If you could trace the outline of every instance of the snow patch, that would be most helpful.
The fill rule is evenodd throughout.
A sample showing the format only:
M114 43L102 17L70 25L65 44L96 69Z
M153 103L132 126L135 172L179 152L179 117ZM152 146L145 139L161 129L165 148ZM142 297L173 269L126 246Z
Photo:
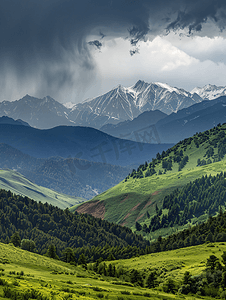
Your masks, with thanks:
M67 108L70 109L74 106L75 106L75 103L69 102L65 103L62 104Z

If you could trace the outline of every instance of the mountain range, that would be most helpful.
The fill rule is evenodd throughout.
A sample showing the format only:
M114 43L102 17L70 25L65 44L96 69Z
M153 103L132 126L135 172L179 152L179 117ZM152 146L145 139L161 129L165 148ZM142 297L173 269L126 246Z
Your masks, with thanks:
M108 92L102 95L74 105L62 104L48 96L40 99L27 95L20 100L12 101L4 101L0 103L0 116L7 116L16 119L21 119L30 124L30 126L42 129L50 128L61 125L70 125L89 126L99 129L107 123L116 124L120 122L133 119L143 112L150 110L159 110L167 114L171 113L200 102L203 100L197 93L191 93L179 88L171 87L169 85L161 83L148 83L140 80L131 87L124 87L120 85Z
M148 110L160 110L165 113L168 114L202 101L201 97L194 93L192 94L182 89L177 88L173 88L166 84L158 83L152 83L150 84L140 80L134 85L127 88L120 85L108 92L100 96L75 105L72 109L71 115L73 120L78 124L79 120L81 123L81 117L84 116L85 124L91 125L89 119L91 115L92 122L96 122L96 127L100 126L99 120L100 117L105 119L104 123L112 123L114 124L124 120L131 120L138 116L141 113ZM92 116L96 116L93 120Z
M128 120L114 125L112 124L107 124L100 128L100 130L106 133L116 137L123 138L130 140L148 143L159 143L161 142L159 138L158 134L154 125L159 121L165 118L168 115L158 110L153 110L155 111L149 110L151 111L146 111L142 113L137 117L132 120Z
M102 127L101 130L116 137L122 137L129 140L140 141L148 143L176 143L191 136L197 132L201 132L209 129L220 123L226 123L226 96L222 96L211 101L205 100L201 102L180 110L178 112L167 115L159 111L147 111L141 114L136 118L131 121L127 121L121 122L115 125L111 124L108 124Z

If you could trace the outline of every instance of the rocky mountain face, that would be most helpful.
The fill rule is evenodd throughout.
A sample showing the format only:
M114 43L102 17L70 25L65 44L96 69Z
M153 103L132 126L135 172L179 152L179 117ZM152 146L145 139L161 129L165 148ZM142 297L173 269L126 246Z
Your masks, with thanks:
M167 114L171 113L190 106L203 100L196 92L192 94L182 89L170 87L169 85L160 83L147 83L143 81L138 81L134 86L126 88L120 85L107 93L95 98L84 101L73 106L68 104L64 105L56 101L48 96L40 99L27 95L21 99L12 102L4 101L0 103L0 116L7 116L16 119L21 119L28 123L32 126L37 128L44 129L50 128L61 125L69 125L90 126L98 129L107 123L114 124L127 120L132 120L145 111L154 110L159 110Z
M27 95L19 100L14 101L10 102L11 101L6 101L0 102L0 116L6 116L10 117L14 119L21 119L29 124L30 126L42 129L55 127L61 125L74 125L74 123L69 120L68 116L69 110L63 105L48 96L40 99Z
M115 124L125 120L132 120L140 114L149 110L159 110L167 114L174 112L176 112L181 109L202 101L201 97L194 93L192 94L182 89L173 88L166 84L158 83L152 83L150 84L143 81L138 81L134 86L126 88L120 85L109 92L100 96L75 105L72 109L70 116L72 120L76 122L76 124L81 125L85 120L87 125L91 127L90 121L95 122L97 127L100 126L99 118L102 118L101 122L102 126L108 123Z

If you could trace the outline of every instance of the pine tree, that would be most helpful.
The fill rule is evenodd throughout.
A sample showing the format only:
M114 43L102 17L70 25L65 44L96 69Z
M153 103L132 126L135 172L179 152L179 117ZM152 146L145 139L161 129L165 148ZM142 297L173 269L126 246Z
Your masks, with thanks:
M219 264L219 259L214 255L210 255L210 256L207 260L206 266L208 270L209 268L212 273L215 269L217 265L218 262Z
M156 287L157 283L156 281L157 277L156 272L152 272L147 276L146 283L146 287L151 288L152 288Z
M79 257L78 262L78 264L82 265L82 268L83 266L86 270L87 268L87 261L85 256L83 252Z
M56 249L55 245L51 244L50 245L47 251L46 255L51 258L55 259L59 259L59 258L56 253Z
M11 244L12 242L15 247L20 247L21 243L21 239L18 232L16 232L11 236L10 240Z

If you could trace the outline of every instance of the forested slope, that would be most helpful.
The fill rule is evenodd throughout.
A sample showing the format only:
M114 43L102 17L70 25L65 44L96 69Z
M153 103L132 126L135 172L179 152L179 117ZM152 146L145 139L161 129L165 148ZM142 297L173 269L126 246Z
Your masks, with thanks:
M142 232L149 237L155 238L159 235L164 235L172 233L174 225L183 226L190 223L191 225L197 222L197 217L201 223L207 219L207 213L214 214L218 209L217 205L225 206L225 200L224 196L220 195L220 199L214 199L210 197L204 199L205 206L201 200L205 194L195 195L188 191L193 199L188 198L189 204L185 209L185 204L175 208L169 206L163 203L164 197L169 195L177 189L179 190L191 182L206 175L210 175L215 176L220 173L225 171L226 165L225 155L226 153L226 124L219 125L202 133L197 133L193 136L180 142L173 147L161 153L157 153L156 158L149 163L145 162L130 174L120 183L116 186L97 196L92 200L79 206L76 210L86 212L86 207L90 206L90 203L101 203L105 210L104 219L131 227L135 230L140 228L139 223L146 229ZM176 210L175 219L171 220L170 214ZM211 192L215 183L211 183L211 186L207 190ZM93 210L88 213L96 213L95 207L97 206L93 205ZM220 184L224 192L224 179ZM213 196L218 197L217 188ZM158 225L162 222L164 225ZM169 197L177 197L172 195ZM152 218L152 223L149 225Z
M63 210L46 203L37 202L26 197L15 195L8 191L0 190L0 242L9 242L11 236L17 231L21 239L28 239L34 241L36 245L37 252L43 254L47 252L49 246L52 244L56 246L58 255L61 256L62 251L69 247L74 248L81 248L85 246L92 250L98 256L100 251L104 256L109 255L109 248L114 250L114 255L120 258L133 256L135 250L135 254L141 252L149 243L140 236L135 234L128 228L124 227L99 219L97 219L89 215L84 215L74 214L67 210Z

